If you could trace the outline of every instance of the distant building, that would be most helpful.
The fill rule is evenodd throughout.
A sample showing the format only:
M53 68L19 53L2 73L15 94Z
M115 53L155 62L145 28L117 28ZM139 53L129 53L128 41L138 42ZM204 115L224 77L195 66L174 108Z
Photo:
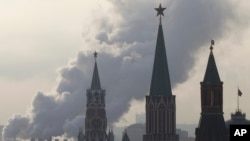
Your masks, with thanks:
M220 79L213 53L213 48L214 42L212 39L210 49L210 53L206 70L203 82L200 83L201 87L201 114L199 124L195 131L196 137L196 141L227 141L229 140L228 131L225 124L223 113L223 83Z
M127 127L126 130L127 133L131 141L142 141L143 139L142 137L145 132L145 123L135 123L137 124L133 124Z
M41 139L31 138L30 141L56 141L56 139L54 140L52 140L52 137L49 137L49 138L45 140L46 139Z
M195 141L195 138L193 137L189 137L186 139L182 141Z
M136 123L145 123L145 114L143 113L141 114L136 114Z
M179 141L195 141L195 138L193 137L188 137L188 132L184 130L178 129L176 129L176 132L179 136Z
M123 134L122 141L130 141L129 137L127 133L126 128Z
M241 112L241 110L237 109L236 112L231 114L231 119L227 120L226 123L227 128L229 128L230 125L239 124L243 124L250 125L250 120L246 119L246 114Z
M109 129L108 136L108 141L114 141L115 139L114 132L113 134L113 129Z
M46 140L48 141L52 141L52 136L51 136Z
M84 141L85 139L84 134L82 129L79 129L78 135L77 139L78 137L78 141Z
M179 141L183 141L183 140L188 138L188 132L184 130L178 129L176 129L176 132L179 136Z

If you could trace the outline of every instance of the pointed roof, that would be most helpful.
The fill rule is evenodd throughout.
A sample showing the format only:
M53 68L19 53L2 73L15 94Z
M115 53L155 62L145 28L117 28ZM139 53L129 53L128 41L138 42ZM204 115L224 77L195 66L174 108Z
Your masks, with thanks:
M203 83L212 84L216 84L221 83L221 82L217 68L215 60L213 53L213 47L214 41L212 40L210 48L210 53L208 61L206 70L204 78Z
M163 31L161 22L160 22L158 30L157 40L156 45L155 55L153 69L152 77L151 82L150 91L150 95L160 95L171 96L172 94L170 79L168 65L167 61L165 45Z
M96 89L97 90L101 89L100 79L99 76L97 64L96 60L97 56L97 52L94 53L95 61L95 62L93 74L92 78L91 89Z
M78 140L82 140L84 138L83 129L84 128L79 128L78 136Z
M123 134L122 141L130 141L129 137L127 133L126 128Z
M113 129L111 127L109 130L108 137L108 141L114 141L114 136Z
M113 128L110 128L109 130L109 134L112 134L113 136Z

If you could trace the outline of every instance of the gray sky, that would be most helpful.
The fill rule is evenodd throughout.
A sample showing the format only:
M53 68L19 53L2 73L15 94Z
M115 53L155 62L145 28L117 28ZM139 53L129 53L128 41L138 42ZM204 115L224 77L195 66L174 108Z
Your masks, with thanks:
M50 0L38 1L25 0L21 2L12 0L1 0L0 5L0 82L1 110L0 124L8 124L9 129L17 127L14 123L8 120L25 122L32 119L35 123L19 126L27 128L27 132L33 129L34 133L21 133L17 131L9 130L9 134L15 135L24 138L35 135L42 129L46 129L45 136L52 131L57 134L62 133L46 126L35 129L34 125L48 124L46 115L54 112L71 111L61 114L66 116L58 121L58 127L62 127L64 131L69 132L69 128L76 127L83 117L76 116L85 111L78 108L84 105L86 98L82 97L83 102L78 98L85 95L85 91L90 85L93 66L93 58L92 53L95 49L99 52L98 63L102 86L106 89L108 115L110 122L120 126L125 126L135 121L135 114L145 112L145 104L143 100L149 89L153 63L153 58L158 25L158 18L155 17L156 13L153 8L157 7L160 1L144 0L131 1L97 0L90 2L62 0L48 1ZM248 104L250 79L249 81L250 64L248 60L250 51L248 38L250 34L249 12L250 2L246 1L224 0L214 0L208 1L192 0L188 2L184 0L175 1L171 0L162 2L163 6L167 6L163 20L164 32L173 91L176 96L177 112L177 123L198 123L200 110L200 87L199 82L203 80L206 64L208 59L210 40L215 39L214 54L221 79L224 83L224 113L225 119L229 118L231 112L235 111L236 107L237 85L242 90L243 95L240 99L240 107L249 117L250 111ZM49 110L48 104L56 110ZM21 116L12 117L16 114ZM42 109L46 109L43 114ZM44 117L40 119L36 117Z

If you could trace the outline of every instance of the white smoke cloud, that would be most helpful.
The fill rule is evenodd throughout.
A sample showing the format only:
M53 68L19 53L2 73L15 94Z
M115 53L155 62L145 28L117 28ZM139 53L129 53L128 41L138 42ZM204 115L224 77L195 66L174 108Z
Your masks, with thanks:
M14 118L9 119L8 124L8 126L4 127L4 136L9 137L16 138L14 137L19 137L23 138L27 134L26 130L29 123L29 119L26 117L20 115L16 115L14 116L12 117Z
M38 92L33 101L29 112L26 116L18 115L10 119L3 132L4 138L20 138L24 139L31 138L38 138L45 139L51 136L59 136L63 134L70 136L76 137L79 128L84 126L84 116L86 104L86 89L90 87L94 60L91 53L96 49L100 52L98 59L97 58L102 88L106 89L106 107L109 125L119 121L122 115L128 111L131 99L142 99L147 93L149 89L153 63L153 59L158 23L158 18L156 18L153 9L157 4L150 0L141 0L135 1L129 0L125 1L109 0L110 5L110 15L105 15L94 18L92 27L88 27L90 31L83 34L84 42L83 51L79 52L75 59L66 66L61 68L59 71L58 83L56 87L56 92L47 93ZM164 31L171 78L172 87L182 82L187 79L187 75L194 63L192 55L195 50L212 38L219 39L227 27L225 23L234 18L230 3L226 0L217 1L217 0L204 1L196 0L182 0L172 2L163 19Z
M85 119L84 116L80 115L76 116L74 119L70 120L66 120L64 126L63 125L63 130L66 134L66 136L74 137L76 136L76 132L77 134L81 128L82 130L84 126L80 123L83 123L84 119ZM75 128L78 127L80 128Z

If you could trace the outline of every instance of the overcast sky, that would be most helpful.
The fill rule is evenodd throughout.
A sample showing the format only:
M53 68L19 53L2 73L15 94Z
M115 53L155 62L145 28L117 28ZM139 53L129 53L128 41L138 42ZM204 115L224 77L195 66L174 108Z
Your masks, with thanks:
M148 93L152 71L156 37L159 22L154 9L161 1L163 6L167 6L163 20L164 34L173 92L176 96L177 114L177 123L198 123L200 115L200 83L203 79L208 58L210 39L215 39L214 53L221 80L224 82L224 116L226 120L230 118L230 114L235 111L237 103L237 86L244 93L240 99L240 107L250 118L249 98L250 86L250 64L249 60L250 52L250 16L249 12L250 2L241 0L214 0L208 1L202 0L155 0L120 0L94 0L86 2L79 0L70 1L66 0L43 1L25 0L21 1L11 0L0 0L0 7L0 98L0 124L9 124L9 136L18 136L24 139L37 133L20 133L10 129L18 126L7 120L18 121L21 116L24 121L31 121L44 124L44 120L37 120L37 116L43 117L47 114L57 111L68 110L72 108L79 109L73 112L65 113L65 117L57 124L61 124L66 132L84 118L76 116L84 113L86 89L90 86L94 60L92 53L96 50L100 53L97 59L102 86L106 89L107 112L110 124L125 126L135 122L135 113L145 113L144 96ZM48 111L49 107L44 107L51 100L50 104L57 108L53 111ZM27 132L33 129L35 123L30 124L26 124ZM38 132L44 128L49 129L45 126L35 130ZM79 94L83 96L81 105ZM59 135L62 131L54 132ZM45 114L40 112L44 108ZM76 103L74 99L79 99Z

